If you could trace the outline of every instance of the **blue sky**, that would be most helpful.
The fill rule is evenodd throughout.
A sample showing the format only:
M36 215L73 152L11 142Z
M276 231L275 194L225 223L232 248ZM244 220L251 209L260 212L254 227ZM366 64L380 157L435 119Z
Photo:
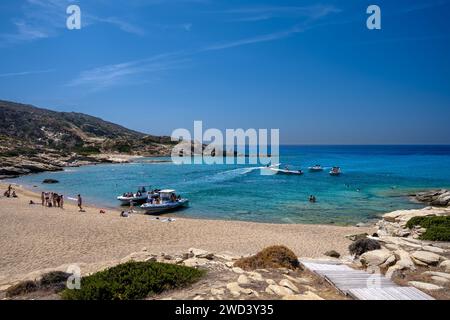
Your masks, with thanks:
M205 128L279 128L281 142L287 144L450 144L450 0L342 1L281 1L141 0L116 1L112 0L2 0L0 4L0 99L29 103L56 110L84 112L143 132L168 135L176 128L192 128L194 120L203 120ZM66 30L66 7L72 3L80 6L82 11L82 30ZM369 31L366 27L366 8L371 4L380 5L382 12L382 30Z

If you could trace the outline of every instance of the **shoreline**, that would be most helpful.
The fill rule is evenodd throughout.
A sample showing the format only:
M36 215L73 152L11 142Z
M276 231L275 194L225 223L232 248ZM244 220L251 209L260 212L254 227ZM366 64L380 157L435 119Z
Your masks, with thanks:
M83 206L86 212L80 214L73 202L66 200L64 209L42 207L40 203L40 195L20 187L15 187L19 198L0 198L0 216L2 223L0 230L0 284L17 277L37 270L57 267L64 264L77 263L95 263L120 259L145 247L150 251L171 254L193 247L198 247L215 252L231 252L242 255L254 253L269 245L280 244L288 246L300 257L322 257L327 250L336 250L343 255L348 255L347 248L351 241L344 236L351 234L374 233L375 227L365 227L307 224L280 224L238 221L211 220L176 217L174 222L163 222L165 218L175 215L165 216L158 220L153 216L133 214L128 218L120 218L120 210L108 209L105 214L99 214L100 208L94 205ZM8 186L0 182L0 187L3 191ZM31 199L37 204L29 205Z
M259 224L289 225L312 225L310 226L319 225L327 226L350 227L375 227L376 222L380 220L385 212L381 213L375 218L373 217L366 220L362 220L357 223L296 223L274 222L261 221L241 220L218 218L217 219L211 218L206 218L194 215L185 216L180 214L176 212L164 213L160 215L163 219L166 215L174 218L178 218L195 220L218 221L230 221L245 222ZM40 192L51 192L51 184L44 185L42 188L36 185L28 184L20 184L16 182L7 180L1 181L0 179L0 188L5 189L9 183L10 184L18 188L28 191L38 197L40 197ZM118 212L122 211L127 211L130 207L118 205L114 206L107 204L102 204L98 202L86 200L83 197L83 203L90 207L98 209L105 209ZM144 211L135 206L134 210L136 210L135 214L147 216ZM67 192L63 192L66 196L66 202L67 200ZM419 201L417 204L421 204ZM48 188L44 187L48 186Z

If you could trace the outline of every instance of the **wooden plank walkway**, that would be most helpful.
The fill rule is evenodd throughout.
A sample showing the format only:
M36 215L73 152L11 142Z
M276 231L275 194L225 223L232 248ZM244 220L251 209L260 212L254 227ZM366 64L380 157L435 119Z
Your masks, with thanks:
M313 272L322 277L334 286L341 292L358 300L435 300L432 297L413 287L402 287L396 284L384 276L379 274L370 274L364 271L351 268L347 265L326 261L299 259L300 263Z

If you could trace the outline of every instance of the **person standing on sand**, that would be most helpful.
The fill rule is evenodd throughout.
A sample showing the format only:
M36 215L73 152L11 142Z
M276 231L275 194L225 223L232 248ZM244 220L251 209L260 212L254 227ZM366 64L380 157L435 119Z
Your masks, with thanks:
M42 206L45 206L45 194L43 191L41 194L41 202Z
M80 213L81 212L83 211L82 206L82 198L80 194L78 194L77 199L78 199L77 202L79 209Z
M57 201L58 195L57 193L53 193L52 198L53 207L55 207L56 209L57 205Z
M48 207L49 205L49 193L47 192L45 192L45 206Z
M64 209L64 197L62 194L60 197L60 208L63 209Z

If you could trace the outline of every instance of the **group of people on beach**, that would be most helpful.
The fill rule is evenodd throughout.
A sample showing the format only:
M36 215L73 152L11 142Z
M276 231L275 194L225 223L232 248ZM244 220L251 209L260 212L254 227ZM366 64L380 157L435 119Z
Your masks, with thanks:
M41 195L41 202L42 206L49 207L57 207L63 209L64 207L64 196L53 192L42 192Z
M42 192L41 195L41 205L47 207L52 207L64 209L64 195L53 192ZM77 204L80 212L84 212L82 205L82 198L80 194L78 194L77 199ZM29 204L34 204L31 200Z
M13 189L11 183L8 187L8 189L4 192L4 196L9 198L13 197L11 198L18 198L18 197L15 190Z

